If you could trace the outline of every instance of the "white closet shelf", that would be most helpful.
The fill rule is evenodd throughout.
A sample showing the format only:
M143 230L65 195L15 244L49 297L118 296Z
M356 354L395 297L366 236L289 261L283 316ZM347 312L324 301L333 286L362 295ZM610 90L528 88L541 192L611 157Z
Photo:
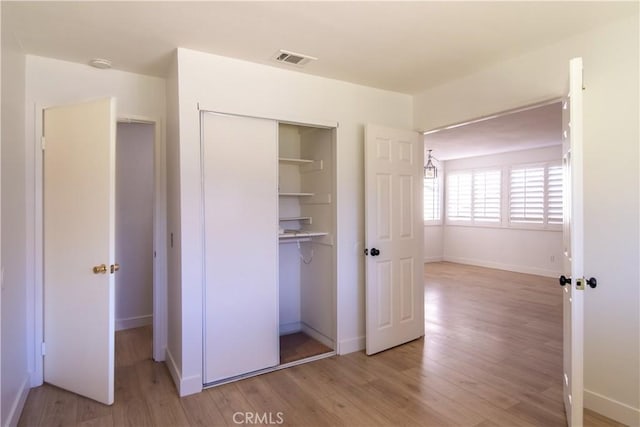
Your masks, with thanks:
M287 217L279 218L280 223L281 222L288 221L306 221L309 223L307 224L312 224L312 217L306 216L301 216L297 217Z
M280 163L295 165L300 165L309 164L313 163L313 160L306 159L292 158L288 158L280 157L279 160Z
M310 197L315 195L315 193L295 192L283 192L279 193L279 196L284 197Z
M281 240L294 239L314 237L325 236L329 234L328 232L323 232L305 231L299 230L301 231L287 231L279 234L279 239Z

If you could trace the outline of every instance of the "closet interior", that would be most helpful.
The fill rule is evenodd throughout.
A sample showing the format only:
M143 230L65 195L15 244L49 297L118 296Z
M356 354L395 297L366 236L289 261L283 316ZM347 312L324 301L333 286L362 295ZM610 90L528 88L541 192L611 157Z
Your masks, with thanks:
M280 363L283 364L332 352L335 347L335 263L334 254L335 222L333 142L333 129L318 128L280 123L278 129L279 160L278 177L279 209L279 309Z

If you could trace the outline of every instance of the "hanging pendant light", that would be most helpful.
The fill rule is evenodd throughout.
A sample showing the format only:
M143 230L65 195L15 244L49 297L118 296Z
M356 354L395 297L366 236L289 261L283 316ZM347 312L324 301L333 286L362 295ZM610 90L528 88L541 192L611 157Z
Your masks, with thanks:
M429 179L433 179L437 178L437 169L435 165L433 164L432 159L434 159L431 154L432 150L428 150L428 159L426 164L424 167L424 178Z

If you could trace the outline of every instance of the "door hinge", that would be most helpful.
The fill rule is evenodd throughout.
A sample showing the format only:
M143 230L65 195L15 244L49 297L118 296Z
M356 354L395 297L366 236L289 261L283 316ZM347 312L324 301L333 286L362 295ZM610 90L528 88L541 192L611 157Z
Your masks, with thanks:
M42 342L41 345L41 355L44 356L46 355L46 349L45 342Z
M43 135L41 138L41 148L43 152L45 150L46 142L45 138Z

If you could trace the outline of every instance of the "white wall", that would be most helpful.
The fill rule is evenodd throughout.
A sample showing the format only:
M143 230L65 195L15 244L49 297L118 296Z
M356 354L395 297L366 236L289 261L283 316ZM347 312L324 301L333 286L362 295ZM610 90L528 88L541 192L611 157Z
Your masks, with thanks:
M116 330L126 329L151 324L153 311L153 238L154 188L154 125L141 123L117 123L116 157L116 260L120 265L120 270L115 276L115 304Z
M513 165L553 161L560 162L562 157L561 145L544 148L519 151L501 154L446 161L447 173L478 168L497 167L502 170L502 222L493 226L479 226L455 225L445 222L443 234L443 258L447 261L552 277L558 277L562 272L562 229L550 230L541 230L509 227L508 218L508 206L507 187L509 166Z
M40 125L36 118L36 104L44 107L72 103L90 99L113 96L117 98L117 111L119 117L129 117L133 116L155 118L164 123L165 113L165 83L164 79L114 70L99 70L85 65L41 57L28 55L26 59L26 184L25 193L31 195L40 194L40 177L35 174L41 165L39 142L35 137ZM42 382L42 358L35 356L34 343L42 338L42 313L38 303L41 299L41 275L30 262L27 272L27 288L30 302L35 301L36 305L30 305L28 316L30 322L28 342L30 349L29 367L35 373L32 377L32 387ZM35 247L36 235L41 232L39 219L41 215L41 205L34 196L27 198L27 260L36 259L39 255Z
M434 262L443 261L444 251L444 225L424 225L424 262Z
M11 33L7 31L7 23L2 21L2 51L1 148L2 152L1 163L2 202L1 211L1 238L2 268L5 277L0 291L1 299L1 374L0 425L16 425L29 387L27 331L26 227L25 220L26 213L25 172L25 136L24 132L25 104L25 57Z
M598 289L585 291L585 406L633 426L640 424L640 273L638 265L640 257L639 161L638 124L639 27L637 11L635 15L622 19L605 26L491 66L470 75L426 91L416 96L414 106L414 126L423 129L430 129L565 95L569 58L583 56L585 85L584 98L585 202L585 275L597 277Z
M181 286L181 216L180 211L181 205L180 182L180 146L178 114L179 110L178 91L178 79L177 56L174 54L168 73L166 84L167 116L167 138L166 153L167 185L167 338L166 361L175 382L179 384L182 361L182 311L183 313Z
M171 354L181 353L182 358L175 371L182 395L200 391L202 382L202 245L199 123L197 111L198 102L205 109L301 121L338 121L337 173L338 189L337 199L338 213L337 247L338 255L338 350L343 353L364 347L364 265L362 252L364 235L363 184L363 125L369 121L393 127L410 128L412 101L408 95L379 90L276 68L184 49L178 49L180 169L180 208L181 272L180 283L171 285L180 287L180 298L170 304L181 304L181 329L169 341ZM175 306L168 311L179 311Z

